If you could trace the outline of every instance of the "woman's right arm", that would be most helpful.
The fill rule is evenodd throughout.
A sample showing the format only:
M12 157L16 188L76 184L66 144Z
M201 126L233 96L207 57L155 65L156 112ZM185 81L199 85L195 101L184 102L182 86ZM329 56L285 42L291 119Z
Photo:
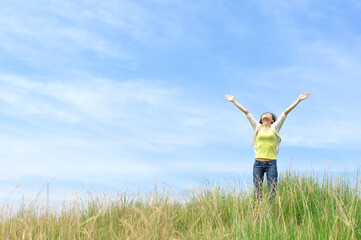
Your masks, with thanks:
M226 99L227 100L234 103L239 109L247 115L249 112L247 109L237 102L233 96L231 95L225 95Z
M246 114L247 118L251 124L254 130L255 128L256 130L257 125L259 124L254 118L250 112L244 107L236 101L232 95L225 95L226 99L227 100L234 103L240 110Z

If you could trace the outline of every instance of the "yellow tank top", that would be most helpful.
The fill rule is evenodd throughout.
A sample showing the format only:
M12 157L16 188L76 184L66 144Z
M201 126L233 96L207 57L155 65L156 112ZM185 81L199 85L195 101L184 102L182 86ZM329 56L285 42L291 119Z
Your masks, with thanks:
M276 148L276 143L277 139L275 134L272 129L266 130L265 131L262 127L258 132L257 136L256 137L256 158L272 159L275 160L277 159Z

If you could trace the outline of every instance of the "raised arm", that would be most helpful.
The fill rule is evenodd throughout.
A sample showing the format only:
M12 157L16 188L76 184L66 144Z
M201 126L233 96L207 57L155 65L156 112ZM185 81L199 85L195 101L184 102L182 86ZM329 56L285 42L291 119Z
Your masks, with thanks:
M233 96L231 95L225 95L226 99L227 100L234 103L239 109L247 115L249 112L247 109L237 102Z
M299 103L303 100L309 97L310 95L310 93L308 92L306 93L302 93L295 102L288 107L284 112L285 115L287 115L291 110L295 108L298 104Z
M240 110L246 114L247 118L251 124L254 130L255 128L256 130L257 125L259 125L259 124L252 115L249 111L236 101L232 95L225 95L226 99L227 100L234 103Z

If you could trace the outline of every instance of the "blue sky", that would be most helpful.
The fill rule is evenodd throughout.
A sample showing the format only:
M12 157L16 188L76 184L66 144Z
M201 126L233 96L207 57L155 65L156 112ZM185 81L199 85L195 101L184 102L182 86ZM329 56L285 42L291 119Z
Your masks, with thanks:
M0 152L1 160L0 177L1 199L7 198L12 191L11 199L36 195L48 181L53 199L83 188L96 192L152 189L155 184L169 186L180 191L202 184L203 179L232 181L247 178L251 175L253 162L252 129L243 113L224 99L224 94L231 94L257 118L265 111L270 111L279 116L302 92L311 91L311 97L298 105L289 115L281 131L282 141L278 158L278 168L281 173L290 167L298 171L325 171L331 161L329 172L354 172L361 163L360 137L361 133L360 85L361 67L361 31L360 27L361 5L359 1L201 1L163 1L46 1L34 0L29 4L22 1L0 1Z

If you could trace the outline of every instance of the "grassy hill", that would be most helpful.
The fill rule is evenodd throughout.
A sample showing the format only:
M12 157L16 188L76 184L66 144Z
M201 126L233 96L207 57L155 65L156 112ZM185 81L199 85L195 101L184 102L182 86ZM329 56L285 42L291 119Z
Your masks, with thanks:
M329 178L325 175L324 180L320 182L312 175L300 175L290 171L280 175L277 195L273 201L268 201L266 184L264 188L264 197L260 200L255 200L250 192L243 192L236 189L231 190L217 186L200 189L176 198L170 193L155 190L145 197L122 194L115 196L97 196L79 197L70 204L61 204L45 207L36 203L24 203L22 207L16 211L9 206L3 205L1 212L0 233L1 239L361 239L361 210L360 177L351 185L346 177L341 179Z

